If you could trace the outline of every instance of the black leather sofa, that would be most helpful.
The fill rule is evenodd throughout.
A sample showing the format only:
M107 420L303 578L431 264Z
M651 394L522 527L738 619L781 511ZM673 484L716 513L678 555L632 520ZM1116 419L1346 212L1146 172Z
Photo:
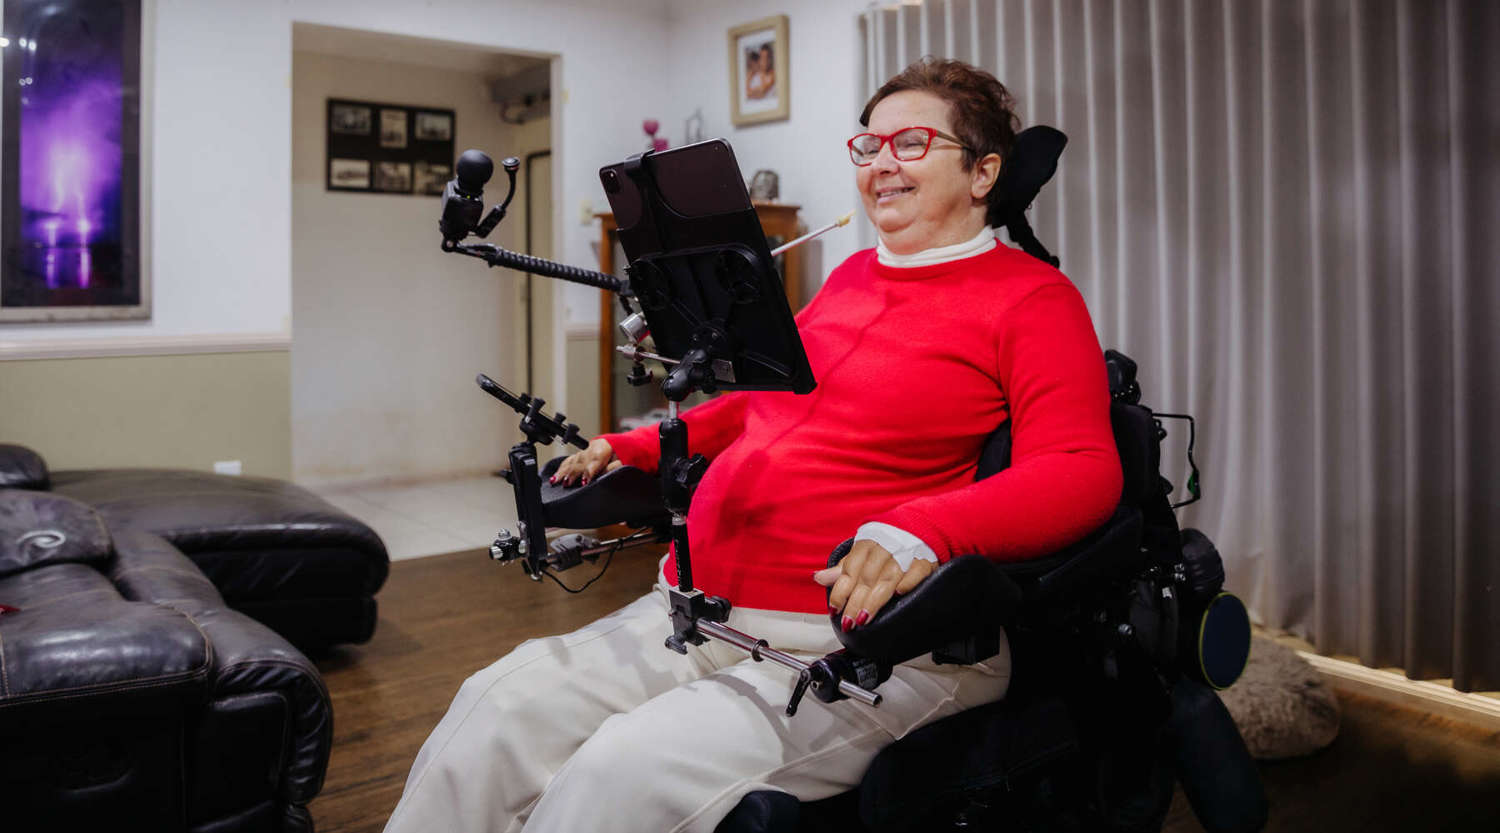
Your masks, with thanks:
M163 469L100 469L50 472L42 456L22 446L0 444L0 487L55 492L95 507L112 533L146 532L161 536L188 557L216 587L230 606L271 627L306 653L316 655L334 644L366 642L374 632L377 614L374 596L389 574L389 558L379 536L366 525L308 491L287 482L268 478L223 476L199 471Z
M0 677L0 828L19 831L116 829L210 833L312 830L306 805L320 790L331 744L332 716L328 693L318 673L305 656L272 630L230 607L201 570L164 538L145 531L113 528L95 508L57 493L0 488Z

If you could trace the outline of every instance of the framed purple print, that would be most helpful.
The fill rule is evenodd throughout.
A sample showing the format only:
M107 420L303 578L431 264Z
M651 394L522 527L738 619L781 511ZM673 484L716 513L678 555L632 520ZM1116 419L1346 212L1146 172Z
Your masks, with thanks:
M145 0L7 0L0 32L0 204L0 322L150 318L149 274L145 266L145 227L142 131L142 4Z

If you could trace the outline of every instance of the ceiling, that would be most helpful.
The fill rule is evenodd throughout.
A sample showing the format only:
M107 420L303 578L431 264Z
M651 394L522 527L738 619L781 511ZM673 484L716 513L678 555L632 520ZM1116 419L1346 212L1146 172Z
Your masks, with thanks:
M296 22L293 27L293 49L297 52L306 52L367 60L399 63L483 74L492 78L505 78L546 65L549 60L544 56L499 51L492 48L455 42Z

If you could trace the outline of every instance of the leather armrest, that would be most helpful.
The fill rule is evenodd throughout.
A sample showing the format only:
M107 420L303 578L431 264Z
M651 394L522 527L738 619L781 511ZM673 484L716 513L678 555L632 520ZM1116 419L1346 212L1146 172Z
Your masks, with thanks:
M865 625L846 632L840 627L839 614L830 612L830 619L841 642L853 653L893 665L962 642L977 634L993 635L1013 620L1019 609L1022 596L1020 588L991 561L979 555L968 555L953 559L938 567L933 574L909 593L894 598ZM830 567L838 563L853 547L851 538L835 549L829 559Z
M11 444L0 444L0 488L9 488L46 491L50 485L48 469L42 457L27 447Z
M0 717L13 707L76 704L86 706L91 697L114 697L131 692L157 700L164 698L195 698L200 696L213 658L205 635L186 616L168 608L119 600L93 600L86 604L74 604L64 598L0 617L0 658L5 672L0 690ZM42 569L66 569L68 565Z
M279 772L281 797L292 802L307 802L320 790L331 747L332 719L330 697L319 672L303 654L269 628L228 607L211 584L185 555L159 536L140 532L126 532L116 535L117 560L111 577L126 596L168 605L189 616L213 643L214 661L207 694L216 701L259 693L275 693L283 703L287 719L286 736L290 744L283 772Z
M546 524L550 527L574 529L595 529L619 523L642 527L667 516L658 477L632 466L623 466L605 472L585 486L569 486L555 485L548 482L565 457L557 457L547 462L540 472L541 496Z

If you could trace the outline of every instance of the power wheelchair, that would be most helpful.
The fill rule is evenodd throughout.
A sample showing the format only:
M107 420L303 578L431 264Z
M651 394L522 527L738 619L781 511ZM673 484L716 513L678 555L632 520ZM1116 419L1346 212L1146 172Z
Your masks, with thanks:
M1233 684L1248 657L1249 623L1242 604L1222 591L1223 565L1211 542L1198 530L1179 530L1171 501L1173 486L1159 473L1163 418L1142 404L1134 361L1111 350L1106 355L1112 398L1111 419L1125 477L1120 505L1104 526L1061 552L1027 562L998 564L976 554L950 560L910 593L895 599L865 626L848 632L830 622L846 649L809 665L785 659L763 642L721 626L728 602L698 595L673 601L676 640L716 637L800 671L787 712L808 692L828 702L851 695L875 704L874 689L894 665L928 653L939 662L974 663L995 655L1004 629L1013 663L1011 688L1003 700L935 722L901 738L878 755L856 790L807 804L781 792L751 792L718 826L720 833L893 833L912 830L1159 831L1179 781L1201 824L1212 833L1260 830L1269 812L1257 772L1215 689ZM481 375L479 386L520 413L525 440L511 449L509 472L522 522L516 535L502 532L490 552L499 561L520 561L534 580L641 543L675 540L680 572L687 559L682 517L706 461L668 453L687 439L668 437L677 412L663 427L663 477L626 466L604 473L582 488L550 484L562 456L539 467L535 447L559 439L584 448L578 429L527 394L514 394ZM474 159L467 152L444 200L444 248L512 267L620 291L623 281L484 246L461 246L457 241L477 228L483 236L504 213L503 204L480 221ZM1024 131L999 181L1010 202L1008 230L1025 251L1056 264L1026 224L1024 210L1053 172L1066 138L1048 127ZM695 371L683 357L664 385L675 405L686 386L711 390L715 372L705 358ZM1009 424L999 426L982 448L976 478L989 477L1010 465ZM637 531L607 542L575 534L547 540L546 528L595 529L625 522ZM853 545L848 540L834 550L828 564L836 564ZM679 573L679 586L691 591L691 579ZM1188 485L1196 499L1196 467Z

